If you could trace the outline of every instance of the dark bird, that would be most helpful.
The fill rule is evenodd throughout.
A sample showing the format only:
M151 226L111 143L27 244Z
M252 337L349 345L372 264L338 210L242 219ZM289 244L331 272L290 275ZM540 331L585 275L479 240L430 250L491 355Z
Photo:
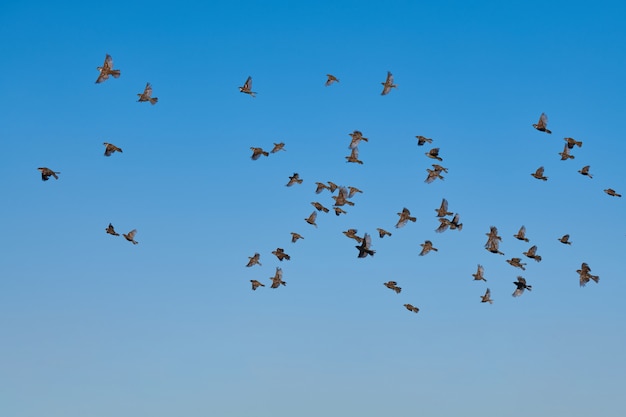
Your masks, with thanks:
M260 259L260 255L259 253L255 253L252 257L248 257L249 259L248 263L247 263L246 267L250 267L256 264L260 265L258 266L262 266L262 265L259 260Z
M361 243L363 239L360 237L356 235L357 231L357 229L355 229L352 228L342 232L346 237L356 240L359 243Z
M569 153L569 149L568 144L565 144L564 147L563 151L558 154L561 156L561 160L574 159L575 157Z
M449 226L451 230L455 230L461 231L463 227L463 225L464 224L460 223L459 224L460 216L458 213L454 215L453 219L449 222Z
M436 171L448 173L448 169L438 164L432 164L433 167Z
M317 215L317 211L313 211L309 217L304 219L306 222L316 227L317 227L316 223L315 223Z
M116 236L119 236L119 232L118 234L114 229L113 225L110 222L106 230L106 233Z
M610 188L604 190L605 193L611 196L620 197L623 195L619 194L614 190Z
M493 301L490 297L490 290L491 289L487 288L485 293L482 297L481 295L481 302L484 303L488 302L488 303L492 304L493 302Z
M561 243L569 245L571 245L571 241L569 241L570 234L565 234L560 238L558 239Z
M583 287L591 280L592 280L597 283L599 282L599 276L593 275L590 274L591 269L588 265L587 263L582 263L581 267L582 268L576 271L579 275L579 282L581 287Z
M105 142L103 144L105 147L105 149L104 156L110 157L114 152L118 152L122 153L123 152L122 149L112 144Z
M41 173L42 181L47 181L51 175L53 178L58 179L57 173L58 174L60 174L60 172L56 172L46 167L39 167L38 169Z
M151 97L152 93L152 88L150 83L148 82L146 85L143 93L139 93L137 94L139 98L137 102L149 102L153 105L157 103L158 102L158 98L154 97L155 98Z
M362 161L358 159L359 153L358 148L356 147L351 149L351 153L350 155L345 157L345 158L347 161L345 162L352 163L363 164L363 161Z
M546 177L543 175L544 171L544 167L542 166L535 171L536 172L529 174L532 175L534 178L539 179L545 181L547 181L548 177Z
M257 160L259 159L261 155L266 156L266 157L269 156L269 153L265 151L261 148L259 147L250 147L250 148L253 152L252 156L251 157L252 160Z
M422 249L419 255L419 256L423 256L430 252L431 250L436 251L438 251L438 249L434 247L433 246L431 241L427 240L423 243L419 245L423 248Z
M417 313L419 312L419 308L416 307L410 304L404 304L404 307L408 310L412 312Z
M273 281L272 282L271 288L276 289L274 288L278 288L281 285L286 286L286 282L283 281L282 278L283 275L282 270L280 267L276 267L276 272L274 276L269 278Z
M426 143L432 143L433 140L431 138L427 138L423 136L419 136L419 135L415 137L418 139L418 143L417 144L418 146L422 146Z
M356 130L349 134L350 137L351 135L351 142L349 146L349 149L353 149L357 147L361 141L363 141L368 142L368 138L364 137L363 138L362 132Z
M439 149L441 148L433 148L424 154L428 157L440 161L442 161L442 159L443 158L439 157Z
M471 275L474 277L474 280L481 280L486 282L487 281L484 277L484 267L478 263L477 272L474 274Z
M304 181L299 177L299 174L298 173L294 173L293 175L289 177L289 181L286 185L287 187L291 187L292 185L296 183L300 184Z
M291 242L295 244L298 239L303 239L305 238L298 233L294 232L290 232L292 237Z
M488 240L486 246L490 243L488 242L496 241L500 241L503 239L498 235L498 231L497 227L493 226L490 226L490 231L487 233L485 234L488 236Z
M590 166L588 165L586 166L584 166L581 170L577 171L582 175L590 177L588 178L593 178L593 177L589 172Z
M281 150L285 151L284 146L286 145L282 142L278 143L273 143L274 145L273 149L269 152L274 153L278 152Z
M449 219L445 218L438 218L438 219L440 223L439 227L436 230L435 228L435 232L439 233L443 233L444 232L450 227L451 223L451 222Z
M374 250L371 250L371 238L369 234L365 233L360 245L355 246L359 251L358 258L364 258L368 256L366 255L374 256L375 252Z
M241 93L249 94L251 97L255 97L257 93L252 91L252 80L251 76L249 76L243 86L239 87Z
M516 239L521 240L527 242L529 242L529 240L530 239L526 238L526 230L525 226L521 226L517 234L513 235Z
M393 281L389 281L383 284L390 289L394 291L398 294L401 292L401 287L399 287L397 286L397 282Z
M389 232L381 228L377 228L377 230L379 233L379 237L382 238L387 235L388 236L392 236L392 233Z
M432 183L434 181L439 178L439 179L444 180L444 178L441 174L442 171L437 169L432 170L428 168L427 169L428 175L424 182L428 183Z
M357 188L352 186L349 186L348 189L349 191L348 198L352 198L356 193L362 193L364 192Z
M338 216L342 214L347 214L347 212L341 208L339 207L333 207L335 213L337 217Z
M260 282L256 280L250 280L250 281L252 285L252 290L255 291L259 286L264 287L266 286Z
M547 115L544 113L542 113L537 124L533 124L532 126L539 131L544 132L550 134L552 133L551 131L547 129L548 119Z
M393 76L391 72L389 72L388 71L386 80L384 83L380 83L383 85L383 89L381 93L381 95L386 95L390 92L392 88L397 88L397 84L394 84L394 80Z
M567 143L568 148L571 149L575 146L581 147L582 146L582 142L580 141L576 141L575 139L568 137L564 138L564 139Z
M485 247L489 252L497 254L504 255L504 253L500 251L499 250L499 241L495 240L487 243Z
M339 78L338 80L334 75L330 74L326 74L327 76L327 81L325 82L325 86L329 86L335 82L339 82Z
M134 240L134 236L136 235L137 231L135 228L126 234L123 234L124 238L128 241L133 243L134 245L138 244L138 242Z
M332 197L335 201L335 206L342 206L346 204L350 206L354 206L354 203L349 201L348 198L349 193L346 187L339 187L339 191L337 196L332 196Z
M453 213L452 212L448 212L448 201L444 198L441 203L440 207L438 209L434 209L437 213L436 217L444 217L448 215L452 215Z
M398 216L399 214L399 219L395 226L396 228L400 228L405 226L406 225L408 221L415 222L416 222L416 217L414 217L410 216L410 212L407 208L403 208L402 212L397 213Z
M282 262L284 260L282 259L290 260L290 256L289 255L285 253L283 248L278 248L274 251L272 251L272 255L273 253L278 259L278 260Z
M529 291L533 290L531 285L527 285L525 278L518 276L517 281L513 282L516 286L516 288L513 294L511 295L514 297L518 297L522 295L525 289Z
M311 202L312 205L319 211L323 211L326 213L330 212L329 211L329 209L325 207L321 204L318 202Z
M327 182L328 186L328 187L331 193L335 193L334 192L338 187L339 186L330 181Z
M510 264L512 266L525 270L525 267L526 263L522 263L520 258L513 257L513 258L505 261Z
M525 252L522 253L529 258L533 259L538 262L542 261L542 257L538 255L536 255L537 247L538 246L534 245Z
M329 189L331 188L325 185L325 184L320 182L316 182L317 187L315 192L316 194L320 194L324 189Z
M95 83L100 83L108 79L110 75L117 79L121 74L120 70L113 69L113 61L112 57L108 54L106 54L105 60L102 67L97 67L97 69L100 73Z

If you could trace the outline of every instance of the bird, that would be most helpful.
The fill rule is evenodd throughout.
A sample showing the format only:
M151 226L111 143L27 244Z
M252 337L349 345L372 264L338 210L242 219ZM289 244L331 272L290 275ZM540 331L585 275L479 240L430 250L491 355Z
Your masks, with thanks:
M105 81L109 78L109 74L115 78L119 78L121 74L120 70L113 69L113 61L112 57L108 54L106 54L104 62L102 67L97 67L97 69L100 73L95 83L100 83Z
M485 247L489 252L497 254L504 255L504 253L500 251L499 250L499 241L495 240L493 241L488 241Z
M249 76L243 86L239 87L241 93L249 94L249 95L254 98L255 97L257 93L252 91L252 78L253 77Z
M392 236L392 233L389 232L381 228L377 228L377 230L379 233L379 237L382 238L387 235L388 236Z
M503 239L499 236L498 235L498 231L497 227L494 226L490 226L490 230L486 235L488 236L488 240L485 246L488 246L490 242L496 241L500 241Z
M519 240L526 241L524 242L529 242L529 239L525 237L526 230L525 226L521 226L517 234L513 235L513 236Z
M283 142L279 142L281 143L273 143L274 145L273 149L269 152L274 153L281 151L279 150L287 151L284 149L285 143Z
M108 226L105 230L107 234L110 234L115 236L119 236L119 232L118 234L114 229L114 227L110 222Z
M375 251L371 249L371 238L369 234L365 233L360 245L359 245L354 246L359 250L358 258L364 258L368 256L366 255L374 256L375 252Z
M534 178L539 179L545 181L549 180L548 179L548 177L546 177L543 175L544 171L544 167L542 166L538 168L537 169L534 173L529 174L532 175Z
M558 153L561 157L561 160L574 159L575 157L569 153L569 149L568 144L565 144L562 152Z
M417 144L418 146L422 146L426 143L432 143L433 139L418 135L418 136L415 137L418 139L418 143Z
M439 208L434 210L437 212L436 218L437 217L444 217L448 215L452 215L453 213L452 212L448 212L448 202L444 197Z
M576 271L579 275L579 283L581 287L583 287L591 280L592 280L597 283L599 282L599 276L593 275L590 274L591 269L588 264L583 262L580 269Z
M431 250L436 251L438 251L438 249L434 247L433 246L431 241L427 240L423 243L419 245L422 246L422 249L419 255L419 256L423 256L430 252Z
M415 222L416 222L416 217L414 217L410 216L410 212L406 207L401 210L403 211L396 214L399 215L399 219L395 226L396 228L400 228L405 226L408 222L408 221Z
M351 142L349 146L349 149L353 149L357 147L361 141L363 141L368 142L368 138L364 137L363 138L362 132L356 130L351 133L349 133L349 136L351 136Z
M57 173L58 175L61 172L57 172L50 169L46 167L39 167L38 169L41 173L42 181L47 181L51 175L53 178L58 179Z
M461 231L463 227L463 224L459 222L460 215L458 213L454 215L453 219L449 221L449 226L451 230L455 230Z
M549 134L553 133L551 131L547 129L548 118L546 114L542 113L537 124L533 124L532 126L539 131L544 132Z
M349 193L347 189L348 188L341 186L343 187L339 187L339 191L337 196L332 196L332 197L335 201L334 205L337 206L342 206L346 204L350 206L354 206L354 203L348 200L348 197Z
M424 154L428 157L440 161L442 161L442 159L443 158L439 157L439 149L441 148L433 148Z
M432 164L434 170L441 172L443 172L448 173L448 169L438 164Z
M352 198L356 193L362 193L364 192L355 187L351 186L348 187L349 192L348 194L348 198Z
M380 84L384 85L383 86L383 89L381 93L381 95L386 95L390 92L392 88L397 88L397 84L394 84L394 79L392 73L388 71L387 74L386 81Z
M471 275L474 277L474 280L481 280L486 282L487 281L484 277L484 267L478 263L477 272L474 274Z
M271 288L276 289L274 288L278 288L281 285L286 286L286 282L283 281L282 278L283 275L282 270L280 267L276 267L276 272L274 276L269 278L272 280Z
M481 296L481 302L484 303L488 302L488 303L492 304L493 302L493 301L490 297L490 290L491 289L487 288L485 294Z
M542 261L542 257L538 255L536 255L537 246L535 245L534 245L525 252L522 253L529 258L533 259L538 262Z
M604 190L605 193L611 196L620 197L622 197L622 195L617 193L616 191L610 188Z
M126 234L123 234L124 238L128 241L133 243L134 245L138 244L138 242L134 240L134 237L137 232L137 231L135 228Z
M593 178L593 177L589 172L590 166L588 165L586 166L585 166L578 171L581 175L588 176L589 178Z
M260 265L258 266L262 266L262 265L259 260L260 259L260 255L259 253L255 253L252 257L248 257L249 259L248 263L247 263L246 267L250 267L256 264Z
M338 216L341 214L347 214L347 212L341 208L339 207L333 207L333 208L337 217Z
M259 286L264 287L266 286L260 282L256 280L250 280L250 281L252 285L252 290L255 291Z
M299 177L299 174L294 172L292 176L289 176L289 181L286 185L287 187L291 187L292 185L296 183L300 184L304 181Z
M259 159L261 155L266 156L266 157L269 156L269 153L265 151L261 148L259 147L250 147L250 148L253 152L252 156L251 157L252 160L257 160Z
M410 304L404 304L404 307L408 310L412 312L417 313L419 312L419 308L416 307Z
M324 189L329 189L331 188L325 185L325 184L320 182L316 182L317 187L315 192L316 194L320 194Z
M309 217L304 219L306 222L316 227L317 229L317 226L315 222L316 221L317 213L316 211L313 211Z
M397 282L393 281L389 281L383 284L390 289L394 291L398 294L401 292L401 287L399 287L397 286Z
M322 211L326 213L330 212L329 211L329 209L323 206L323 205L318 202L311 202L311 203L318 211Z
M338 80L334 75L330 74L326 74L327 78L327 81L325 82L325 86L329 86L335 82L339 82L339 78Z
M526 263L522 263L520 258L513 257L513 258L506 260L506 262L510 264L512 266L525 270L525 267Z
M285 253L283 248L278 248L274 251L272 251L272 255L273 253L282 263L283 259L290 260L290 256L289 255Z
M569 245L571 245L571 241L569 241L570 234L565 234L560 238L558 239L561 243Z
M359 243L361 243L363 239L360 237L356 235L357 231L357 229L355 229L352 228L342 232L346 237L356 240Z
M157 103L159 99L155 97L151 97L152 93L152 88L150 83L148 82L146 85L143 93L139 93L137 94L139 97L138 102L149 102L153 105Z
M304 237L298 233L294 232L290 232L292 237L291 241L292 243L296 243L298 239L304 239Z
M440 223L439 227L436 230L435 228L435 232L440 233L441 233L447 230L449 227L451 223L451 222L449 219L445 218L438 218L438 219Z
M533 290L531 285L527 285L525 278L518 276L517 281L513 282L516 286L516 288L512 295L514 297L518 297L522 295L525 289L529 291Z
M432 170L428 168L427 169L428 175L424 182L428 183L432 183L434 181L439 178L439 179L444 180L444 178L441 174L442 171L437 169Z
M105 149L104 156L110 157L114 152L118 152L122 153L123 152L122 149L112 144L105 142L103 144L105 147Z
M345 162L352 163L363 164L363 161L359 160L358 158L359 154L358 147L355 147L351 149L351 153L350 155L345 157L347 161Z
M327 181L328 187L332 194L338 187L338 185L330 181Z
M564 138L564 139L567 143L568 148L571 149L575 146L581 147L582 146L582 142L580 141L576 141L575 139L568 137Z

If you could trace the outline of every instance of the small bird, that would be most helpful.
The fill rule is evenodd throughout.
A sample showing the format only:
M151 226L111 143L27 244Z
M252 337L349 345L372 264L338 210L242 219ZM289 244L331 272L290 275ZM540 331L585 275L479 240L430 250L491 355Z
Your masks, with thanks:
M560 238L558 239L561 243L569 245L571 245L571 241L569 241L570 234L565 234Z
M108 156L107 157L111 156L114 152L118 152L123 153L122 149L112 144L105 142L102 144L106 147L105 148L104 156Z
M418 143L417 144L418 146L422 146L426 143L432 143L433 140L431 138L427 138L423 136L419 136L419 135L415 137L418 139Z
M363 161L359 160L358 158L359 154L358 147L356 147L351 149L351 153L350 155L345 157L345 158L347 161L345 162L352 163L363 164Z
M400 228L405 226L408 222L408 221L415 222L416 222L416 217L412 217L410 216L410 212L407 208L403 208L402 212L396 213L400 217L398 221L395 226L396 228Z
M326 213L330 212L329 211L329 209L323 206L323 205L318 202L311 202L311 203L318 211L322 211Z
M357 231L357 229L352 229L352 228L342 232L346 237L351 238L355 240L359 243L361 243L363 239L360 237L356 235Z
M252 285L252 290L255 291L259 286L264 287L266 286L260 282L256 280L250 280L250 281Z
M42 181L46 181L48 180L50 176L52 176L56 179L58 179L58 178L57 174L60 174L60 172L56 172L46 167L39 167L38 169L41 173Z
M619 194L614 190L610 188L604 190L605 193L611 196L620 197L623 195Z
M534 178L539 179L545 181L549 180L548 179L548 177L546 177L543 175L544 171L544 167L542 166L538 168L537 169L534 173L529 174L532 175Z
M158 102L158 98L154 97L155 98L151 97L152 93L152 88L150 83L148 82L146 85L143 93L139 93L137 94L139 98L137 102L149 102L153 105L157 103Z
M397 286L397 282L393 281L389 281L383 284L390 289L394 291L398 294L401 292L401 287L399 287Z
M273 149L269 152L274 153L278 152L281 150L286 151L284 148L285 145L284 142L279 142L281 143L273 143L274 145Z
M382 238L387 235L388 236L392 236L392 233L389 232L381 228L377 228L377 230L379 233L379 237Z
M107 53L102 67L97 67L97 69L100 73L95 83L100 83L107 80L110 75L117 79L121 74L120 70L113 69L113 61L112 57Z
M257 160L259 159L261 155L266 156L266 157L269 156L269 153L265 151L261 148L259 147L250 147L250 148L253 152L252 156L251 157L252 160Z
M500 241L503 239L499 236L498 235L498 231L497 227L494 226L490 226L490 230L486 235L488 236L488 240L485 246L488 246L490 242L496 241Z
M341 208L339 207L333 207L333 208L337 217L338 216L341 214L347 214L347 212Z
M356 130L349 134L350 137L351 135L351 142L349 146L349 149L353 149L357 147L361 141L363 141L368 142L368 138L364 137L363 138L362 132Z
M348 189L349 191L348 198L352 198L356 193L362 193L364 192L357 188L352 186L349 186Z
M394 79L392 73L388 71L386 79L386 81L380 84L384 85L383 86L383 90L380 95L386 95L390 92L392 88L397 88L397 84L394 84Z
M518 276L517 281L513 282L516 286L516 288L513 294L511 295L514 297L518 297L522 295L525 289L529 291L533 290L531 285L527 285L525 278Z
M547 115L544 113L542 113L537 124L533 124L532 126L539 131L544 132L549 134L553 133L551 131L547 129L548 119Z
M316 182L317 187L315 191L316 194L320 194L324 189L329 189L331 188L325 185L325 184L320 182Z
M488 303L492 304L493 302L493 301L490 297L490 290L491 289L487 288L485 293L482 297L481 295L481 302L484 303L488 302Z
M440 223L439 227L436 230L435 228L435 232L440 233L442 233L446 231L449 227L451 223L451 222L449 219L445 218L438 218L438 219Z
M536 255L537 246L535 245L534 245L525 252L522 253L529 258L533 259L538 262L542 261L542 257L538 255Z
M365 233L360 245L355 246L359 251L358 258L364 258L368 256L366 255L374 256L375 252L374 250L371 250L371 238L369 234Z
M428 157L440 161L442 161L442 159L443 158L439 157L439 149L441 148L433 148L424 154Z
M588 264L583 262L580 269L576 271L579 275L579 283L581 287L583 287L591 280L592 280L597 283L599 282L599 276L593 275L590 274L591 269Z
M259 260L260 259L260 255L259 253L255 253L252 257L248 257L249 259L248 263L247 263L246 267L250 267L256 264L260 265L258 266L262 266L262 265Z
M593 177L589 172L590 166L588 165L586 166L584 166L581 170L577 171L582 175L590 177L588 178L593 178Z
M249 76L243 86L239 87L241 93L249 94L249 95L254 98L255 97L257 93L252 91L252 80L251 76Z
M316 227L317 229L317 226L315 222L316 221L317 213L316 211L313 211L309 217L304 219L306 222Z
M477 272L474 274L471 275L474 277L474 280L481 280L486 282L487 281L484 277L484 267L478 263Z
M339 186L330 181L327 181L328 187L331 193L335 193L334 192L338 187Z
M135 245L139 243L138 242L134 240L134 237L137 232L137 231L135 228L126 234L123 234L124 238L126 238L127 241L131 242Z
M116 236L119 236L119 232L118 234L114 229L113 225L110 222L106 230L106 233Z
M292 243L296 243L298 239L303 239L305 238L298 233L294 232L290 232L292 237L291 241Z
M451 230L455 230L461 231L463 227L463 223L459 223L460 217L459 213L455 214L452 220L450 221L449 226Z
M444 198L443 198L440 206L439 209L434 209L437 213L436 217L444 217L448 215L452 215L453 213L452 212L448 212L448 201Z
M436 171L448 173L448 169L438 164L432 164L433 167Z
M529 239L525 237L526 230L525 226L521 226L517 234L513 235L513 236L519 240L526 241L524 242L529 242Z
M274 251L272 251L272 255L273 253L282 263L283 259L290 260L290 256L289 255L285 253L283 248L278 248Z
M436 169L432 170L428 168L427 169L428 175L424 182L428 183L432 183L434 181L439 178L439 179L444 180L444 178L441 174L442 171Z
M299 174L298 173L294 173L293 175L289 177L289 181L286 185L287 187L291 187L292 185L296 183L300 184L304 181L299 177Z
M564 139L567 143L568 148L571 149L575 146L581 147L582 146L582 142L580 141L576 141L575 139L568 137L564 138Z
M276 267L276 272L274 276L269 278L273 281L272 282L271 288L276 289L274 288L278 288L281 285L286 286L286 282L283 281L282 278L283 275L282 270L280 267Z
M565 144L564 147L563 151L558 154L561 156L561 160L574 159L575 157L569 153L569 149L568 144Z
M335 201L335 206L342 206L346 204L350 206L354 206L354 203L348 200L348 197L349 193L347 189L348 188L341 186L343 187L339 187L339 191L337 196L332 196L332 197Z
M438 251L438 249L434 247L433 246L431 241L427 240L423 243L419 245L422 246L422 249L419 255L419 256L423 256L430 252L431 250L436 251Z
M404 307L408 310L412 312L417 313L419 312L419 308L416 307L410 304L404 304Z
M489 252L497 254L504 255L504 253L500 251L499 250L499 242L496 240L492 240L494 241L488 241L485 247Z
M522 263L520 258L513 257L513 258L505 261L510 264L512 266L525 270L525 267L526 263Z
M327 78L327 81L325 82L325 86L329 86L335 82L339 82L339 78L338 80L334 75L330 74L326 74Z

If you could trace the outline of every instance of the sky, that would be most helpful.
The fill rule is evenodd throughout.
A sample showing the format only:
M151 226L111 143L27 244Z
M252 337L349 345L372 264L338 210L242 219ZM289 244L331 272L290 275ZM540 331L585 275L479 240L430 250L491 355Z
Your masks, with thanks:
M510 2L325 1L301 3L271 0L266 2L82 2L4 1L0 7L0 34L3 69L0 81L0 165L3 229L0 240L0 408L10 417L211 416L427 415L432 416L623 416L626 410L621 398L626 381L625 283L621 262L626 246L625 199L604 194L608 187L625 194L626 32L623 2ZM305 223L315 200L332 209L331 192L314 193L317 181L359 187L345 215L318 213L317 228ZM434 233L439 224L434 211L445 197L464 229ZM373 257L357 258L356 242L341 233L350 228L372 235ZM423 154L439 147L446 179L424 182L433 161ZM122 77L94 84L106 54L110 54ZM361 165L345 162L354 129L369 139L359 145ZM490 225L498 227L504 257L484 250ZM585 261L601 281L580 288L577 271ZM286 150L252 161L250 147L270 148L283 141ZM571 151L575 159L560 161L565 136L584 142ZM120 234L137 228L136 245L104 232L110 222ZM533 288L516 299L511 296L517 276L524 276ZM147 81L152 84L156 105L136 102ZM418 219L402 228L394 227L404 206ZM393 72L397 89L380 96L387 71ZM59 178L42 181L38 166L60 171ZM532 129L545 111L551 135ZM423 241L430 240L439 251L418 257ZM103 142L115 144L124 151L105 158ZM277 266L287 286L269 288ZM251 75L255 99L238 91ZM525 272L504 262L514 256L527 263ZM478 264L484 265L486 282L472 280ZM541 263L521 254L536 244ZM271 253L279 246L292 258L281 262ZM246 268L248 258L258 251L262 265ZM512 237L524 224L530 243ZM391 279L403 289L399 295L382 285ZM543 165L547 182L529 175ZM284 187L295 171L304 183ZM416 134L434 139L418 148ZM479 302L487 287L494 304ZM324 87L328 72L341 81ZM299 232L305 238L292 244L290 232ZM576 172L587 164L593 179ZM407 302L421 309L417 315L404 308ZM252 278L267 285L252 292ZM393 234L379 239L377 226ZM557 241L569 233L571 246Z

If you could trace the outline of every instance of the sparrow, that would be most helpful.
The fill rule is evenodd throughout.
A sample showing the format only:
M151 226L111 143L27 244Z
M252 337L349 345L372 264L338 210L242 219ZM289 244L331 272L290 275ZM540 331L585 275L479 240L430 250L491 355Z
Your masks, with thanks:
M419 136L419 135L415 137L418 139L418 143L417 144L418 146L422 146L426 143L432 143L433 140L431 138L427 138L423 136Z
M306 222L316 227L317 229L317 226L315 222L316 221L317 213L316 211L313 211L309 217L304 219Z
M401 291L401 287L397 287L397 282L393 281L389 281L383 284L390 289L394 291L399 294Z
M441 203L439 209L434 209L437 213L436 217L444 217L448 215L452 215L454 213L446 211L448 210L448 201L444 198Z
M439 148L433 148L424 154L428 157L439 161L442 161L442 159L443 158L439 157Z
M264 287L266 286L260 282L256 280L250 280L250 281L252 285L252 290L255 291L259 286Z
M348 189L349 191L348 198L352 198L356 193L362 193L364 192L357 188L352 186L349 186Z
M354 147L356 148L352 148L351 153L350 155L345 157L345 158L347 161L345 162L352 163L363 164L363 161L362 161L358 159L359 154L358 147Z
M505 261L510 264L512 266L525 270L524 264L525 266L526 264L527 263L522 263L520 258L513 257L513 258Z
M583 287L591 280L592 280L597 283L599 282L599 276L593 275L590 274L591 269L588 265L587 263L582 263L581 267L582 268L576 271L579 275L579 283L581 287Z
M324 189L329 189L331 188L325 185L325 184L320 182L316 182L317 187L315 192L316 194L320 194Z
M251 157L252 160L257 160L259 159L261 155L266 156L266 157L269 156L269 153L265 151L261 148L259 147L250 147L250 148L253 152L252 156Z
M565 144L564 147L563 151L558 154L561 156L561 160L574 159L575 157L569 153L569 149L568 144Z
M280 267L276 267L276 272L274 276L269 278L272 280L271 288L276 289L274 288L278 288L281 285L286 286L286 282L283 281L282 278L283 275L282 270Z
M382 238L387 235L387 236L391 236L393 234L381 228L377 228L377 230L379 233L379 237Z
M581 147L582 146L582 142L581 141L577 141L572 138L568 137L564 138L564 139L567 143L568 148L571 149L575 146Z
M327 76L327 81L325 82L325 86L329 86L335 82L339 82L339 78L338 80L334 75L330 74L326 74Z
M412 312L417 313L419 312L419 308L412 306L414 305L408 304L404 304L404 307L408 310Z
M346 231L341 232L347 237L355 240L359 243L361 243L363 239L360 237L356 235L357 231L357 229L349 229Z
M119 236L119 232L118 234L114 229L113 225L110 222L106 230L105 228L107 234L110 234L115 236Z
M539 131L544 132L550 134L552 133L551 131L547 129L548 118L546 114L542 113L537 124L533 124L532 126Z
M126 240L133 243L135 245L139 243L134 240L134 237L137 232L137 231L135 228L126 234L123 234L124 238L126 238Z
M529 291L533 290L531 285L527 285L525 278L518 276L517 281L513 282L516 286L516 288L513 294L511 295L514 297L518 297L522 295L525 289Z
M146 85L143 93L139 93L137 94L139 97L138 102L149 102L153 105L157 103L158 102L158 98L154 97L154 98L151 97L152 93L152 88L149 82Z
M251 92L252 86L252 80L251 76L249 76L243 86L239 87L241 93L249 94L249 95L254 98L255 97L257 93L252 91Z
M105 149L104 156L110 157L114 152L118 152L122 153L123 152L122 149L112 144L105 142L103 144L105 147Z
M272 251L272 255L273 253L282 263L283 259L290 260L290 256L288 254L284 253L284 249L282 248L278 248L274 251Z
M610 188L604 190L605 193L611 196L620 197L621 197L621 194L616 193L616 191Z
M339 186L330 181L327 182L328 186L328 190L329 189L331 193L335 193L334 192L338 187Z
M368 138L364 137L363 136L361 131L356 130L349 134L350 137L351 135L351 142L349 146L349 149L353 149L357 147L361 140L362 141L368 142Z
M383 85L383 90L380 95L386 95L390 92L392 88L397 88L397 84L394 84L394 79L392 73L388 71L387 75L386 80L384 83L380 83Z
M526 241L524 242L529 242L529 239L525 237L526 230L525 226L521 226L517 234L513 235L513 236L519 240Z
M108 79L111 74L114 78L118 78L121 74L120 70L113 69L113 61L112 57L108 54L106 54L105 60L102 67L97 67L97 69L100 73L95 83L100 83Z
M312 205L319 211L323 211L326 213L330 212L329 211L329 209L325 207L321 204L318 202L311 202Z
M481 280L486 282L487 281L484 277L483 275L484 273L484 267L478 263L477 272L474 274L471 275L474 277L474 280Z
M333 208L337 217L338 216L341 214L347 214L347 212L341 208L339 207L333 207Z
M416 217L412 217L410 216L410 212L407 208L403 208L402 212L397 213L398 216L399 214L399 219L395 226L396 228L400 228L405 226L408 222L408 221L415 222L416 222Z
M255 253L252 257L248 257L249 259L248 263L247 263L246 267L250 267L256 264L260 265L258 266L262 266L263 265L259 262L260 256L260 254L259 253Z
M290 232L292 237L291 242L295 244L298 239L304 239L304 237L299 234L295 232Z
M48 180L50 176L52 176L56 179L58 179L58 178L57 174L60 174L60 172L56 172L46 167L41 167L37 169L41 172L42 181L46 181Z
M281 150L285 151L284 146L286 145L282 142L278 143L273 143L274 145L273 149L269 152L274 153L278 152Z
M490 290L491 289L487 288L485 293L482 297L481 295L481 302L484 303L488 302L488 303L492 304L493 302L493 301L490 297Z
M544 171L544 167L542 166L535 171L536 172L529 174L532 176L537 179L544 180L542 181L547 181L548 177L546 177L543 175Z
M571 242L569 240L570 235L569 234L565 234L565 235L558 239L561 243L569 245L571 245Z
M431 250L438 251L438 249L432 246L432 242L428 240L427 240L423 243L419 245L422 246L422 249L419 255L419 256L423 256L430 252Z
M588 165L586 166L584 166L581 170L577 171L582 175L590 177L588 178L593 178L593 177L589 172L590 166Z
M371 238L369 234L365 233L360 245L355 246L359 251L358 258L364 258L368 256L366 255L374 256L375 252L374 250L371 250Z
M301 179L300 178L298 173L294 173L293 175L289 177L289 181L286 185L287 187L291 187L292 185L296 183L300 184L304 181Z
M535 245L534 245L525 252L522 253L529 258L533 259L538 262L542 261L542 257L538 255L536 255L537 246Z

